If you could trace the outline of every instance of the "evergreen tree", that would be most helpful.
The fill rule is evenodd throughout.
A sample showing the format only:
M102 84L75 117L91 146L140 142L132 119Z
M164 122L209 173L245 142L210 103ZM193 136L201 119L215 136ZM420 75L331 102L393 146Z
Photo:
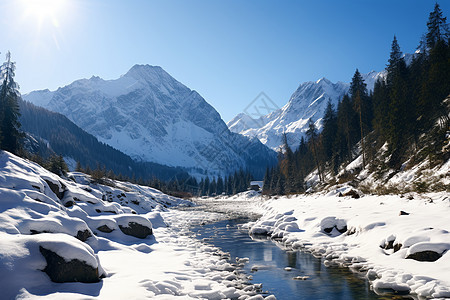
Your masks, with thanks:
M322 132L323 140L323 144L325 155L325 157L328 161L332 156L334 151L334 147L337 133L337 115L332 103L328 101L327 105L323 119L323 128Z
M204 192L205 186L204 179L202 178L199 184L198 192L198 196L204 196L203 190Z
M271 179L269 191L270 194L275 194L276 192L276 191L278 180L280 176L280 170L279 165L272 169Z
M214 196L217 195L217 187L216 180L214 177L209 186L209 190L208 193L210 196Z
M224 184L223 180L221 176L219 176L217 180L216 189L217 196L218 195L222 195L222 194L224 191Z
M353 160L352 153L352 145L354 140L355 124L354 112L352 108L350 97L346 93L341 101L338 106L337 119L338 126L337 143L342 163L346 158L350 161Z
M389 57L387 68L386 67L387 73L387 79L386 81L388 86L390 87L392 83L393 77L397 72L397 70L396 70L399 66L402 59L402 53L396 37L395 34L391 45L390 59Z
M314 158L316 165L320 181L324 181L321 173L319 159L316 142L318 135L317 129L314 123L311 118L310 118L308 122L308 129L306 133L312 146Z
M267 168L266 166L266 170L263 181L263 191L269 190L270 188L271 175L271 171L268 166Z
M360 96L363 97L367 96L367 86L363 78L358 69L357 68L352 78L349 91L352 98L353 99L355 98L359 91Z
M388 80L389 98L390 100L388 114L388 128L387 135L389 143L389 151L391 154L390 163L393 168L398 168L406 145L407 145L406 140L409 132L412 132L408 127L412 123L407 119L413 114L410 109L411 107L408 84L408 76L406 64L402 56L399 45L395 36L392 43L387 76Z
M79 160L77 160L75 170L77 172L83 172L83 169Z
M210 181L209 177L206 177L204 181L203 189L202 191L202 195L210 196L209 192L210 186Z
M440 42L448 43L449 37L449 30L448 25L446 21L446 17L443 17L443 14L438 3L436 3L433 11L429 14L429 18L427 24L428 30L426 34L426 44L429 50L433 48Z
M284 175L280 173L280 177L279 175L278 177L275 189L275 193L278 195L284 195L285 193L285 180Z
M358 111L360 124L361 140L361 148L363 164L363 169L365 169L366 163L365 147L364 140L365 136L364 135L364 128L362 119L363 109L363 102L360 91L357 91L356 94L354 101L356 108L357 113Z
M375 130L377 136L383 144L387 137L388 123L388 116L390 99L389 98L389 92L387 88L386 84L384 80L377 80L374 86L373 100L374 106L374 115L373 126Z
M18 90L18 85L14 82L15 70L15 63L11 61L11 55L9 51L6 56L6 62L1 67L0 72L1 76L0 101L0 130L2 139L1 142L1 148L10 152L18 154L20 147L20 141L24 134L20 130L21 125L18 119L19 119L20 115L18 101L20 94Z
M61 155L52 155L48 160L46 164L46 168L50 171L60 176L65 175L66 175L68 171L69 171L66 163Z

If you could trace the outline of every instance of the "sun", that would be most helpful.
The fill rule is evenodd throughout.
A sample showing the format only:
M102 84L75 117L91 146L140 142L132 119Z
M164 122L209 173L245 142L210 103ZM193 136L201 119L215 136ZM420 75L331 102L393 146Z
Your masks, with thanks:
M67 0L20 0L24 9L24 13L25 17L36 17L40 25L44 22L51 22L55 27L59 27L59 20L64 9L66 5Z

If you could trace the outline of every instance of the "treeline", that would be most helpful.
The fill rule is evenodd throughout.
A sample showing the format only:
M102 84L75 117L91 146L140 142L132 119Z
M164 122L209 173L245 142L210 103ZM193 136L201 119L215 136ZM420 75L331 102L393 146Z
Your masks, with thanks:
M407 66L396 37L392 41L390 56L386 68L386 76L376 82L373 92L369 92L361 75L357 69L352 79L349 91L339 102L337 109L329 102L322 121L323 129L320 135L314 122L309 120L306 139L302 138L300 145L294 152L290 149L285 136L283 150L279 155L279 162L277 166L267 170L264 180L264 191L268 194L284 194L304 192L308 188L305 184L305 177L315 169L319 182L334 181L341 165L352 161L360 154L363 170L367 167L370 172L382 172L388 169L400 169L405 161L410 159L411 164L427 157L434 163L444 162L450 158L450 151L442 151L450 125L450 101L448 97L450 93L450 61L449 28L437 3L427 23L427 32L422 39L411 63ZM387 145L383 158L377 157L377 153L383 145ZM347 181L347 174L343 173L340 180Z
M182 197L219 195L223 193L229 195L247 190L251 177L249 172L240 171L225 178L219 177L211 179L207 178L199 182L181 168L170 167L149 162L136 162L127 155L112 147L100 142L93 136L80 128L64 116L20 99L19 102L21 114L20 119L23 129L33 136L24 140L28 143L24 148L30 152L25 156L57 174L64 174L68 169L64 162L62 155L73 158L76 162L75 170L91 175L94 180L103 183L107 183L106 178L130 182L153 187L175 196ZM51 149L47 146L51 144Z
M178 178L175 178L167 182L161 181L155 178L145 184L158 189L159 189L172 195L180 197L203 196L231 195L246 191L248 190L252 177L251 172L245 171L241 169L228 176L222 177L220 176L211 178L205 177L198 181L193 177L189 177L183 181Z

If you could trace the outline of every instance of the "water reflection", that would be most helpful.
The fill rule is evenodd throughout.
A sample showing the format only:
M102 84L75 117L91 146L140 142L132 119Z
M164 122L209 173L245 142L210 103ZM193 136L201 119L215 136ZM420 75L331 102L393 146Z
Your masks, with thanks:
M247 257L251 260L244 267L245 272L252 275L254 283L263 283L263 290L274 295L279 299L343 299L347 300L378 299L394 299L390 297L376 295L370 288L368 281L357 277L349 269L339 268L328 268L323 265L322 261L307 253L296 251L283 250L274 243L266 239L251 239L247 233L238 230L237 225L249 220L241 219L226 220L215 223L193 228L200 239L210 238L209 242L225 251L229 252L233 261L235 257ZM306 280L293 280L294 277L306 277ZM290 272L284 269L290 267Z

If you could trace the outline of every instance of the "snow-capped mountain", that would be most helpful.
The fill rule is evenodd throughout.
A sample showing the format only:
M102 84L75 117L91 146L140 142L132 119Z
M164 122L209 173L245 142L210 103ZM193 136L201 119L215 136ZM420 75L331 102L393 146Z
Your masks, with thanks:
M228 173L240 168L253 170L257 167L262 169L274 160L275 154L255 138L248 138L230 131L215 109L210 105L195 91L188 88L173 78L160 67L147 65L135 65L126 74L115 80L104 80L98 77L78 80L69 85L54 91L45 90L32 92L24 96L25 100L63 114L86 131L96 136L99 140L116 148L138 160L155 162L171 166L180 166L192 169L206 170L211 174Z
M305 133L307 129L307 122L311 118L315 121L317 128L321 128L322 120L328 100L336 107L343 95L348 92L350 84L342 82L333 83L324 77L318 80L302 83L292 95L288 103L281 108L257 119L253 119L248 115L243 113L239 114L227 123L228 126L231 131L250 137L257 137L263 144L277 151L282 143L282 139L283 133L286 133L289 145L294 149L298 147L301 138ZM372 90L375 83L379 78L384 76L384 72L377 72L373 71L362 75L365 81L369 90Z

